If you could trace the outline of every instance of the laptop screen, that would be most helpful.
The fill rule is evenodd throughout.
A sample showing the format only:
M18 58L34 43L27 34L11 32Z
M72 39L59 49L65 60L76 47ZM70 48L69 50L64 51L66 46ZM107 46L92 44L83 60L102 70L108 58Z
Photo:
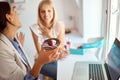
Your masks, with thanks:
M116 38L113 45L112 46L112 47L108 55L106 63L107 65L108 70L110 74L109 75L111 76L111 80L117 80L120 75L120 41Z

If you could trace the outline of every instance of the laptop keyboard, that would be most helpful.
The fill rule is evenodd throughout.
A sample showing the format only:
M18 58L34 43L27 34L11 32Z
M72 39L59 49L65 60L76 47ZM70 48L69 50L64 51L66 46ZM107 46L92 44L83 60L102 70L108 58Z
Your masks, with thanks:
M105 80L103 73L102 65L100 64L89 64L89 80Z

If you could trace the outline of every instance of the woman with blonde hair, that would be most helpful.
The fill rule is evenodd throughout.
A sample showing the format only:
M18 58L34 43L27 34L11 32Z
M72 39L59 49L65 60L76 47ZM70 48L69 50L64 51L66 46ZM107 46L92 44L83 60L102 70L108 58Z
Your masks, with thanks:
M59 51L58 53L60 53L59 59L66 57L69 53L67 50L64 50L64 39L65 31L65 27L63 23L59 21L57 21L56 16L56 12L53 4L51 0L42 0L39 5L38 8L38 23L36 24L34 24L31 26L30 27L32 34L32 36L34 40L35 46L38 54L41 49L41 46L44 41L45 40L51 38L55 38L59 39L61 43L60 42ZM53 78L56 79L57 75L57 62L54 62L47 64L42 67L41 72L41 73L45 75Z

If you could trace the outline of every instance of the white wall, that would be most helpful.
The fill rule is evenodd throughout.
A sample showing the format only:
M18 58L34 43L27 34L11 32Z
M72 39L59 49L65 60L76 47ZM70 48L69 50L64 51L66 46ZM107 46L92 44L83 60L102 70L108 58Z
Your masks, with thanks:
M120 0L111 0L110 7L110 17L109 30L109 39L108 46L109 44L108 48L108 52L109 51L116 37L120 37L118 36L119 34L118 33L119 29L118 31L119 27L119 20L118 22L119 18L118 20L120 14L119 13L119 8L118 1Z
M55 8L56 10L57 15L57 19L60 21L64 21L64 17L63 19L64 15L64 10L63 5L62 7L63 2L64 1L60 0L55 1L57 0L52 0Z
M120 0L119 0L118 4L119 8L119 12L118 15L119 15L118 18L119 18L118 21L119 19L118 26L119 26L118 31L118 35L117 35L120 41Z
M101 20L102 16L102 0L83 0L83 36L84 40L86 40L92 37L100 37L101 35L101 22L102 18Z

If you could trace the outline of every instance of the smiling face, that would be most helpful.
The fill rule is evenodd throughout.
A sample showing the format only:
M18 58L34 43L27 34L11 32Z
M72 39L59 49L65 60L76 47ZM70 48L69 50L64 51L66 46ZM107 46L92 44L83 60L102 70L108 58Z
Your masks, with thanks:
M42 32L44 33L42 34L46 34L46 31L48 33L50 29L52 29L56 23L56 13L55 8L51 0L42 0L39 5L38 8L38 21L39 27L40 27Z
M38 14L42 17L41 18L45 25L49 25L51 22L53 18L53 8L51 6L47 5L43 5L40 9L40 14Z

